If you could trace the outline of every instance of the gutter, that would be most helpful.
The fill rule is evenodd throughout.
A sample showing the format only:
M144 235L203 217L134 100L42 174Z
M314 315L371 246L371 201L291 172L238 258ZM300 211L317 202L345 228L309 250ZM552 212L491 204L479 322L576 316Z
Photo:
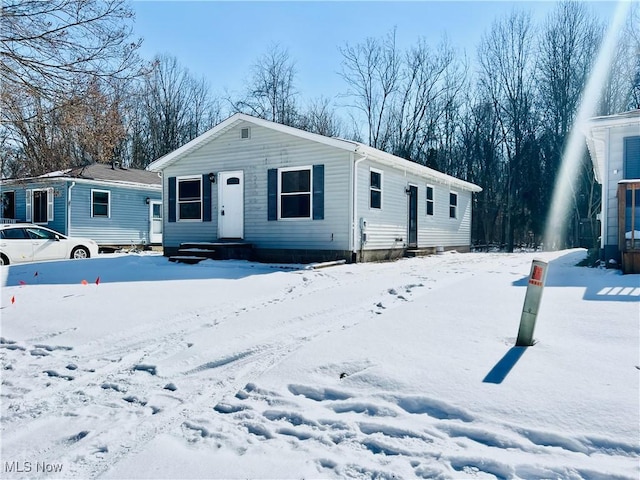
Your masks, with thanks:
M72 181L67 190L67 216L66 235L70 237L71 219L71 193L72 188L76 185L76 181Z
M364 156L355 160L353 164L353 189L351 193L352 195L352 224L351 222L352 238L351 240L352 244L352 254L353 256L357 255L357 229L358 221L357 223L358 215L357 203L358 181L358 172L357 168L358 164L368 158L368 153L364 153Z

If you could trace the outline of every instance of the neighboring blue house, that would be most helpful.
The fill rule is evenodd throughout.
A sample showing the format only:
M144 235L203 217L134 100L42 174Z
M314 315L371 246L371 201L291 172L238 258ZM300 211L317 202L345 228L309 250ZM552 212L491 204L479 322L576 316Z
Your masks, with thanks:
M103 247L162 244L162 192L161 179L156 172L123 168L106 164L93 164L30 178L8 179L0 182L2 198L2 222L29 222L46 226L66 235L91 238Z

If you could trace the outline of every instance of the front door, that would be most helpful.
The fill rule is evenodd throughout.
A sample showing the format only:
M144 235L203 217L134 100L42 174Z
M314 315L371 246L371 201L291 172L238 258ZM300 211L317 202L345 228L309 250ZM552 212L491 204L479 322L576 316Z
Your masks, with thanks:
M218 229L220 238L235 239L242 239L244 235L244 202L243 171L232 171L230 172L220 172L218 176Z
M408 192L408 246L413 248L417 247L418 239L418 187L410 184Z
M158 244L162 243L162 227L163 223L162 216L162 203L158 201L150 201L150 209L149 213L150 217L150 223L149 242L152 244Z

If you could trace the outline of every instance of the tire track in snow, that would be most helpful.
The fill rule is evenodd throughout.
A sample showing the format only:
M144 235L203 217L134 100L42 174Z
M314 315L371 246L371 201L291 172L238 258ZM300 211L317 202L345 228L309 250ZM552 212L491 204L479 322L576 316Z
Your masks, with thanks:
M264 371L277 363L280 357L284 358L289 352L314 338L318 333L308 333L302 337L293 337L284 345L272 347L261 347L260 355L243 355L230 361L220 362L216 367L230 366L223 370L224 376L218 383L219 387L229 383L229 380L235 378L237 370L247 364L250 375L242 375L242 380L232 383L231 389L227 388L217 395L221 396L231 391L236 391L258 372ZM129 354L122 357L116 362L107 365L89 375L85 375L77 380L84 380L88 377L100 377L118 375L125 373L130 374L132 366L136 361L140 361L154 351L162 351L167 352L168 347L175 343L176 336L185 334L184 329L177 332L169 332L158 340L156 327L147 329L149 336L141 339L139 331L134 337L135 340L110 351L109 354L129 350ZM304 302L304 298L332 289L341 287L331 280L316 288L310 288L305 283L299 294L286 296L283 300L280 295L270 302L254 302L253 311L259 311L267 307L293 301ZM332 318L349 317L353 312L362 311L362 304L351 308L336 306L291 319L288 323L312 319L316 319L320 325L316 332L328 332L324 320L325 315ZM58 393L64 392L63 396L53 394L54 402L64 404L69 408L73 408L73 400L67 393L68 386L61 386ZM194 406L187 410L182 409L171 417L176 421L166 424L171 425L176 422L180 423L183 417L188 417L186 412L197 411L201 402L191 402ZM146 429L148 435L138 433L138 437L147 440L158 432L157 425ZM55 405L44 408L39 404L33 408L40 414L58 410ZM45 457L52 447L48 446L31 452L38 458ZM196 331L201 328L201 319L198 317L198 325L191 331ZM75 445L75 450L82 450L81 441ZM95 439L100 433L92 432L89 438ZM5 424L5 441L10 436ZM146 345L142 352L135 348L140 345ZM189 403L194 395L184 400L185 403ZM184 322L172 322L173 327ZM37 397L39 392L33 392L33 398ZM341 320L335 323L341 325L345 322ZM292 288L287 292L290 294L296 289ZM86 387L98 387L90 383ZM110 430L118 426L111 424ZM207 402L213 401L213 398L207 398ZM164 431L170 427L166 426L161 430ZM67 448L67 456L71 449ZM151 335L154 341L150 343ZM106 352L98 352L102 355ZM163 423L167 422L165 417ZM190 318L186 318L187 323ZM113 455L104 455L110 457Z
M299 282L274 295L256 300L243 310L228 310L226 315L221 315L220 323L258 313L265 316L283 306L289 308L293 304L309 311L300 315L284 317L259 345L234 358L227 357L200 364L210 368L197 368L185 373L196 377L205 372L211 375L208 379L215 390L206 396L196 389L181 398L181 403L155 415L145 416L138 421L130 444L104 450L102 436L109 438L109 432L121 428L126 431L132 419L125 415L116 416L107 429L92 431L80 441L61 448L55 444L32 450L34 458L48 457L53 447L57 457L50 460L58 461L61 454L68 458L85 458L84 463L77 463L77 470L81 476L92 476L105 471L125 455L141 450L156 434L173 432L191 417L211 408L227 395L232 394L286 358L302 346L336 330L352 326L375 313L373 306L383 300L388 304L384 308L392 308L408 300L390 293L408 286L407 281L425 272L406 272L393 279L389 279L384 290L363 293L359 276L354 274L352 280L339 282L330 276L319 272L295 272L304 283ZM96 379L117 381L117 377L124 375L133 380L132 368L152 355L168 358L185 346L178 346L179 339L202 330L209 311L224 312L227 308L203 309L183 315L177 320L171 314L159 325L144 325L135 330L133 335L129 332L102 338L84 345L79 356L80 348L75 351L74 362L93 356L121 356L117 361L105 365L93 372L76 378L76 385L93 391L93 398L107 406L114 404L109 399L99 400L104 393ZM329 295L334 289L353 292L356 301L347 305L332 305L320 310L309 310L314 298ZM68 393L68 385L61 385L54 394L54 403L47 408L34 408L42 414L59 411L56 405L64 404L69 409L81 407L83 402ZM300 323L306 334L290 336L282 342L282 334L289 332L291 323ZM92 458L86 453L88 441L97 442L103 458ZM134 402L132 408L142 411L150 407ZM127 388L133 398L137 386L135 382ZM385 272L371 272L378 283ZM99 349L113 341L120 344L112 348ZM39 392L33 392L31 400L38 400ZM158 330L164 333L158 339ZM412 288L420 283L411 283ZM98 351L90 351L98 346Z

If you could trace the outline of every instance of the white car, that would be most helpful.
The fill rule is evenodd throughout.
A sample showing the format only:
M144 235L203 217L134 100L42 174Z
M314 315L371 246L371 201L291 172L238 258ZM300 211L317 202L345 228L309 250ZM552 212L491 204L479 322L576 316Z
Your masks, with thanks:
M89 258L97 255L99 248L96 242L90 239L75 237L68 237L48 228L37 225L16 223L0 225L0 265L37 261L68 259L76 259Z

